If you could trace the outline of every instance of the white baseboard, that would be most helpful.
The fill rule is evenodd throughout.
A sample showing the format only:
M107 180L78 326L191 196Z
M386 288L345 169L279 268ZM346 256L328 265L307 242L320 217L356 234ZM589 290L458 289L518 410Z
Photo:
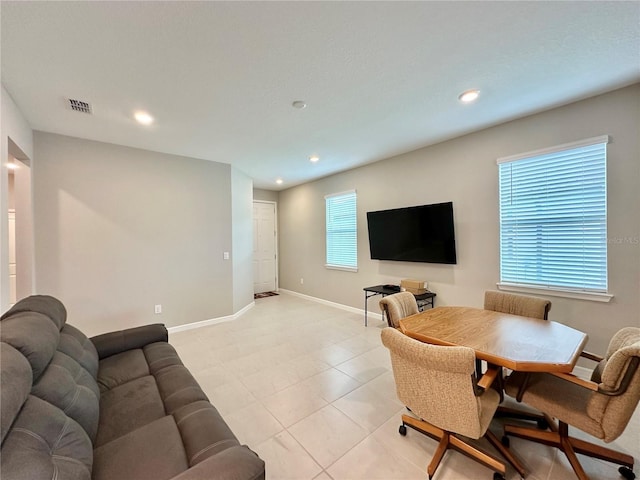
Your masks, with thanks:
M337 308L354 313L364 315L364 310L315 297L289 290L280 288L278 292L302 298L319 303ZM590 378L592 370L588 368L576 365L574 368L572 373L581 378L586 379ZM381 321L383 321L382 314L368 311L367 313L368 317Z
M255 306L255 301L232 315L218 318L195 322L168 328L168 333L174 333L204 327L235 320L245 313L251 308ZM280 288L278 292L307 299L319 303L364 316L364 310L315 297ZM377 320L382 321L382 313L368 312L368 317Z
M303 298L319 303L330 306L353 313L363 315L364 317L364 309L360 309L342 304L307 295L301 293L280 288L278 291L287 294ZM367 313L368 318L371 318L382 321L382 315L383 314L369 311Z
M172 327L170 327L167 329L170 334L179 332L213 325L221 323L235 320L255 306L255 300L237 312L232 315L205 320Z
M175 333L235 320L255 306L255 300L233 315L206 320L168 328L168 333ZM295 296L343 310L353 313L364 315L364 310L315 297L307 295L301 293L280 288L276 291L289 295ZM589 379L593 370L577 365L573 368L573 373L577 376L584 379ZM383 320L381 313L367 312L368 317L381 321Z

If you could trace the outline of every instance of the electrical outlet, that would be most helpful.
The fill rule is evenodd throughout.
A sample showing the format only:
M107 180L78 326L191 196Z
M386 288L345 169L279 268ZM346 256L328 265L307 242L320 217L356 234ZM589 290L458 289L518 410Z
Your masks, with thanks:
M225 260L229 260L230 256L229 252L223 252L223 259Z
M302 278L300 278L300 284L304 284L304 279Z
M159 305L155 305L155 314L161 314L162 312L162 305L158 304Z

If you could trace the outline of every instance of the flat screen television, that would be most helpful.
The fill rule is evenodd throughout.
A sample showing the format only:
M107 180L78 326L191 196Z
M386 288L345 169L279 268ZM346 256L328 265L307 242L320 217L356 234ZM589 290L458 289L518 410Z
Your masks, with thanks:
M456 255L453 210L452 202L387 210L367 212L367 218L371 259L413 262L456 264Z

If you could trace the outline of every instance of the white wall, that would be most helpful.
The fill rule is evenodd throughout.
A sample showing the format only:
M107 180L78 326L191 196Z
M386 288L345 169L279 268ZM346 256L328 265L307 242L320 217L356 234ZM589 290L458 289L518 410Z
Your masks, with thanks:
M38 293L49 293L61 299L69 313L69 322L89 335L155 322L173 326L227 316L234 313L234 287L232 261L223 260L223 251L233 252L232 229L232 185L230 165L142 150L35 131L34 195L36 242L36 285ZM251 184L247 181L238 181L245 191L243 195L251 199ZM154 315L155 304L162 304L162 315Z
M232 229L233 249L231 253L233 268L233 308L234 314L253 302L253 190L253 181L247 176L232 167L231 172L232 196L232 214L233 222Z
M283 191L279 192L280 287L357 308L364 308L362 287L384 283L398 283L401 278L425 279L437 294L436 305L459 305L482 306L484 290L495 289L499 274L497 158L605 134L610 135L612 140L608 148L608 183L609 287L614 299L608 304L554 297L550 317L587 332L590 337L589 348L603 353L612 334L624 325L640 325L640 138L640 84L511 122ZM458 263L454 265L376 261L370 259L366 223L366 211L435 203L453 200L454 208ZM325 269L325 194L357 189L358 213L358 273ZM377 300L371 300L370 308L377 312Z
M256 201L266 201L277 202L278 200L279 192L275 191L261 189L253 188L253 199Z
M26 120L3 85L0 89L0 110L1 114L0 123L0 312L4 312L9 304L8 248L8 171L7 167L10 145L13 155L26 160L33 159L33 133ZM24 240L28 242L33 238L32 231L27 231L28 237ZM33 252L26 252L28 261L32 259ZM31 268L31 264L27 265L22 265ZM26 273L31 274L31 269Z

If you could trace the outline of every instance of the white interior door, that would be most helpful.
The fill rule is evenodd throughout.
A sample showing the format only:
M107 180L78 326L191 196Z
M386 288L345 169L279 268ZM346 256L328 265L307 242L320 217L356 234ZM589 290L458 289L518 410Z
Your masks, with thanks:
M253 207L253 220L254 226L253 233L254 237L253 248L254 282L254 293L260 293L276 290L277 265L276 244L276 218L275 203L263 202L254 202Z

